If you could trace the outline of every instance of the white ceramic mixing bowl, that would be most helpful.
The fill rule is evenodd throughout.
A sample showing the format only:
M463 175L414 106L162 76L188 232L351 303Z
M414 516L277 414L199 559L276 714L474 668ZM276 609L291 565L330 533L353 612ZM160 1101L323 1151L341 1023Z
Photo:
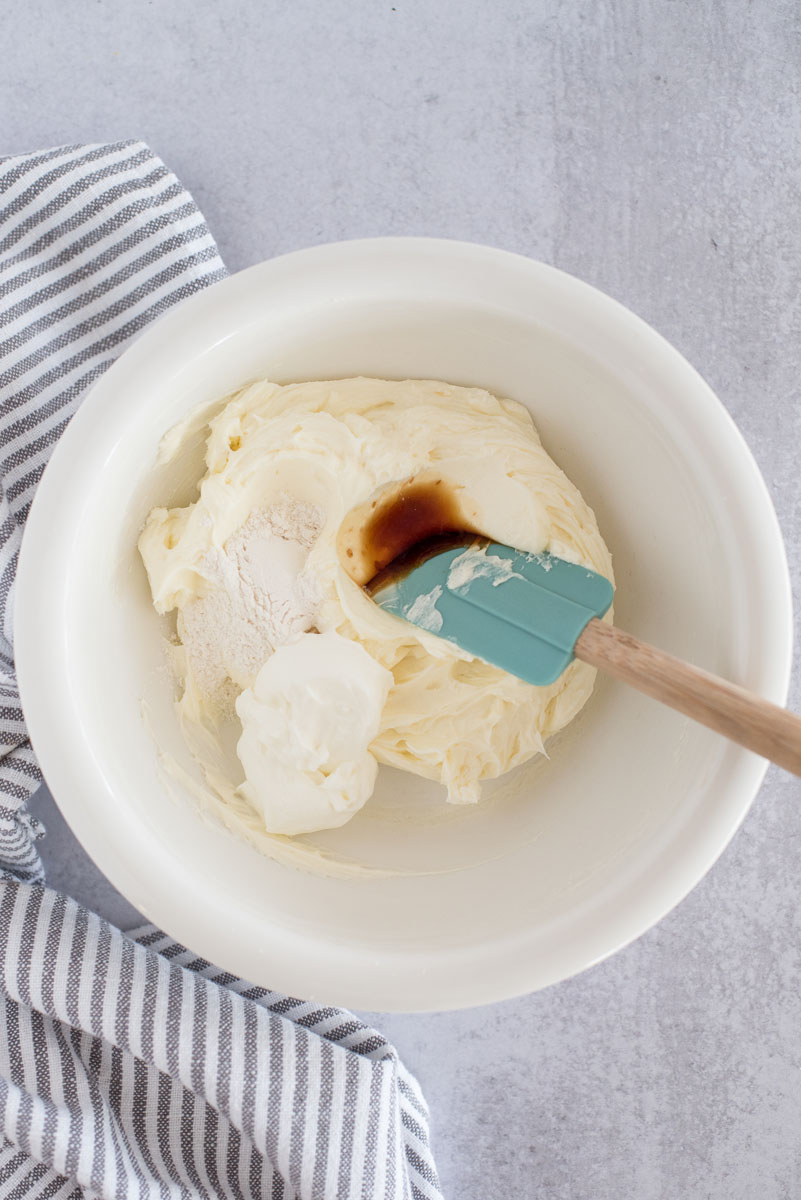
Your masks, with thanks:
M285 381L348 376L431 377L485 387L529 405L547 448L594 508L614 557L617 580L616 620L634 633L782 703L786 695L791 651L791 615L786 561L770 497L743 440L716 397L680 355L632 313L590 287L547 266L488 248L443 241L384 239L318 247L261 264L194 296L149 329L96 384L54 452L28 521L18 579L16 643L23 701L34 744L55 799L84 847L117 888L151 920L203 956L253 981L302 996L364 1008L410 1010L468 1006L537 989L578 972L641 934L681 899L711 866L741 822L761 782L766 763L625 687L601 680L584 713L549 747L552 756L521 768L475 809L447 807L435 785L385 769L373 802L348 826L319 840L340 855L413 873L372 879L335 879L289 870L202 819L191 796L174 797L158 762L156 741L191 770L174 715L161 635L134 542L152 504L189 500L201 459L190 453L180 476L155 464L159 440L176 422L256 376Z

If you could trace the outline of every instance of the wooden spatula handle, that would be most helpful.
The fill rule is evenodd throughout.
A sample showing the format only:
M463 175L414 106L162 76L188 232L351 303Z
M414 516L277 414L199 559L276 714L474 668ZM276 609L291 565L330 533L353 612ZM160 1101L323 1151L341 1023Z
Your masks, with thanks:
M576 657L621 680L797 775L801 775L801 718L725 680L676 658L598 619L592 619L581 634L575 646Z

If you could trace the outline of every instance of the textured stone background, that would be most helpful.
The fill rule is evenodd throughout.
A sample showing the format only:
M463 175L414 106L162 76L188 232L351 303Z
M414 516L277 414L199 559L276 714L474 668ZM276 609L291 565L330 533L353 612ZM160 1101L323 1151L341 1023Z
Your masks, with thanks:
M439 0L242 0L234 5L202 0L46 0L4 6L0 106L1 154L72 142L144 137L193 191L232 270L286 250L333 239L385 233L445 235L495 244L551 262L601 287L637 311L676 344L717 390L742 430L766 477L787 541L798 605L801 585L801 305L801 12L795 0L531 0ZM628 950L570 982L521 1000L453 1015L375 1017L421 1077L430 1100L442 1179L451 1200L541 1196L554 1200L781 1198L801 1196L801 784L772 769L753 812L724 858L678 910ZM133 912L89 862L42 791L34 804L50 828L43 848L51 881L123 925ZM801 708L798 670L792 701Z

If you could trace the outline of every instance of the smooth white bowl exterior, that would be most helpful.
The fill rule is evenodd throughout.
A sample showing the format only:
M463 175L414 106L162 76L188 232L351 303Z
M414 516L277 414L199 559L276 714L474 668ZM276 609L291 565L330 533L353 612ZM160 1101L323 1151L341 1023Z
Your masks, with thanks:
M434 803L438 788L386 771L374 805L326 844L355 858L430 872L367 880L337 880L288 870L201 819L191 799L176 800L166 786L141 701L161 744L190 766L176 727L161 638L134 540L152 504L191 498L192 461L181 481L154 463L159 439L181 418L257 375L282 381L348 376L431 377L484 386L530 406L546 446L593 506L616 561L618 624L781 703L787 693L791 640L789 584L781 537L764 483L736 428L704 382L665 340L611 299L552 268L488 248L422 239L383 239L323 246L260 264L190 299L153 326L98 382L63 436L39 489L26 530L17 587L16 649L25 713L46 778L70 826L107 876L146 916L201 955L255 982L301 996L364 1008L406 1010L458 1007L496 1000L548 985L583 969L641 934L680 900L714 862L741 822L763 777L765 762L623 687L604 681L577 722L553 746L551 757L524 768L476 810L445 809Z

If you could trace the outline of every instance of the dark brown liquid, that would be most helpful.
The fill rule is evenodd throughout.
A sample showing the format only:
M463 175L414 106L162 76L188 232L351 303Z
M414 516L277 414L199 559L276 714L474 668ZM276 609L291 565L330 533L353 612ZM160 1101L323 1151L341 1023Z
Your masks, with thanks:
M376 576L408 551L422 544L454 534L468 536L474 531L466 529L464 516L451 488L441 478L417 482L412 481L390 499L378 505L363 529L362 536L366 556L373 563Z
M404 577L428 559L449 549L487 544L485 540L470 532L454 532L432 536L414 544L395 557L392 561L375 575L366 586L367 592L374 596L384 587Z

